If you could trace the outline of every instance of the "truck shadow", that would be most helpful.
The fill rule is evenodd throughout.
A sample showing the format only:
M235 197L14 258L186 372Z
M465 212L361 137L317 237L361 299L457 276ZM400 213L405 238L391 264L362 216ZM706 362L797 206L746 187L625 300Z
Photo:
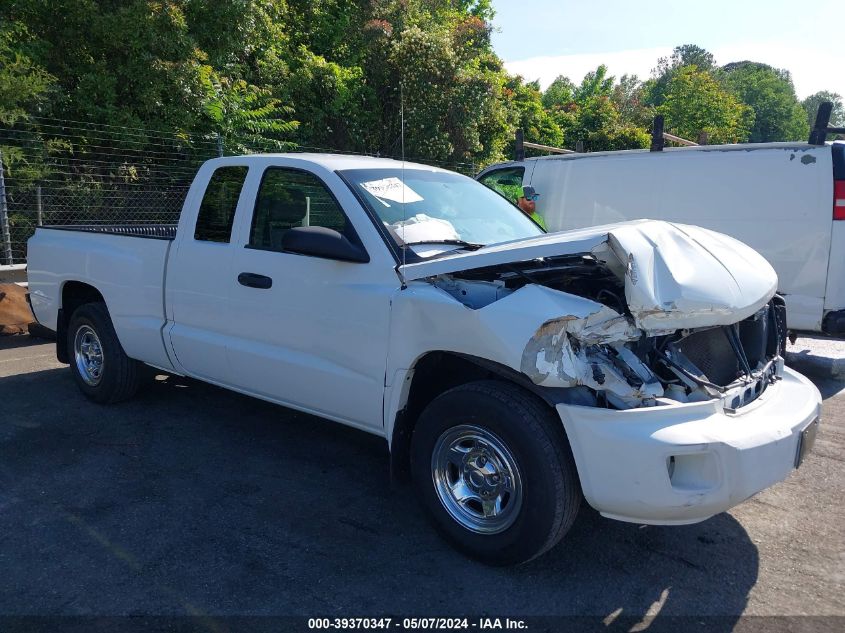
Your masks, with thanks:
M29 335L0 335L0 350L23 348L35 346L50 342L48 339L37 338Z
M441 541L419 508L410 485L389 483L386 446L381 439L306 415L188 380L171 377L157 381L134 401L103 408L80 396L67 370L55 369L0 379L0 528L7 571L0 575L0 613L61 614L135 614L282 615L595 616L612 630L671 621L667 616L720 616L717 629L731 630L758 576L758 552L742 525L727 513L687 527L646 527L606 520L586 506L562 544L539 559L517 568L489 568L461 556Z
M845 389L845 378L813 377L809 376L821 393L823 399L827 400Z

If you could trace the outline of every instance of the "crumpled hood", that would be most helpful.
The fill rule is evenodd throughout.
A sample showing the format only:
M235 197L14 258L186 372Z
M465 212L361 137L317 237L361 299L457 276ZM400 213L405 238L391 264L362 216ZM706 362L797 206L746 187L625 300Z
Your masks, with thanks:
M548 257L578 254L592 255L604 262L624 281L626 300L637 327L650 332L731 324L750 316L770 300L777 288L777 276L770 264L754 250L731 237L698 227L651 220L628 222L544 235L534 238L499 244L472 252L460 252L433 260L406 264L398 269L407 281L468 270Z

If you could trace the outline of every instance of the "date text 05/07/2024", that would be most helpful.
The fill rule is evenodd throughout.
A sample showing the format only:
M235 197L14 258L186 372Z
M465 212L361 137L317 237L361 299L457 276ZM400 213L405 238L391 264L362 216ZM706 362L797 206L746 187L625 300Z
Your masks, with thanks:
M441 630L445 629L464 630L522 630L527 628L525 621L520 619L488 617L479 618L475 620L464 618L390 618L386 617L372 618L355 617L357 618L308 618L308 628L314 630L326 629L367 630L389 629L412 630Z

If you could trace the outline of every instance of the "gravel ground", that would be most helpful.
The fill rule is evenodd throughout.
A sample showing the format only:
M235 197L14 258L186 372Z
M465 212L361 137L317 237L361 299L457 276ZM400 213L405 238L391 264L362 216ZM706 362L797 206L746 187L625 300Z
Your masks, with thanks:
M156 381L134 401L106 408L88 402L78 392L67 369L55 361L52 344L27 337L0 338L0 615L60 615L312 615L335 616L398 614L586 615L660 622L670 616L720 616L721 629L743 628L739 615L845 616L845 404L844 381L820 378L816 381L827 401L815 450L786 481L705 522L687 527L647 527L606 520L585 506L562 545L538 560L518 568L489 568L464 558L444 544L425 519L408 486L389 484L387 447L379 438L193 381L170 377ZM844 630L844 619L808 620L804 630Z

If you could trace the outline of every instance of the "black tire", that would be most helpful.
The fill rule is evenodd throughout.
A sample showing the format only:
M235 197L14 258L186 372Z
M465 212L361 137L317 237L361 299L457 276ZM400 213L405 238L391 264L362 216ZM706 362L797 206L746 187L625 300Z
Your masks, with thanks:
M105 303L88 303L77 308L71 316L67 332L67 345L70 367L77 385L86 397L97 403L114 403L129 399L136 393L139 387L143 364L128 357L125 353L117 337ZM102 361L98 381L94 385L83 375L85 370L81 369L76 359L76 342L78 334L86 332L86 328L94 332L100 344Z
M459 386L439 396L423 411L413 432L411 452L411 471L418 494L439 530L457 549L474 558L493 565L512 565L526 562L542 554L557 544L575 520L582 498L579 480L569 444L560 419L542 400L516 385L501 381L480 381ZM433 454L441 437L450 437L468 427L484 429L492 437L501 441L515 462L521 482L521 502L512 513L512 523L497 533L477 533L454 518L440 497L434 473Z

